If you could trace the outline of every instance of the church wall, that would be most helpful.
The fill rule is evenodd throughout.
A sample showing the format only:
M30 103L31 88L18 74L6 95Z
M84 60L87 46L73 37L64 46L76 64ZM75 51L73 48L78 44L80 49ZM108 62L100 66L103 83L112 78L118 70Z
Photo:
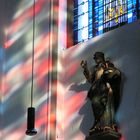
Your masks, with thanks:
M56 120L55 113L55 102L56 100L53 94L55 90L52 91L51 87L56 83L52 80L56 81L52 73L54 70L52 56L52 51L51 36L54 40L53 43L57 48L57 33L51 28L56 27L57 22L55 18L53 18L52 12L55 13L57 19L57 1L53 5L50 1L42 0L36 0L35 9L35 18L34 59L34 68L33 72L34 76L33 81L33 105L36 109L35 116L35 127L38 132L36 136L32 137L25 134L27 127L27 108L31 106L31 90L32 68L32 58L33 36L33 4L34 0L19 0L21 1L13 0L1 0L0 3L0 60L1 64L0 71L0 122L0 140L38 140L55 139L55 124ZM55 9L50 9L55 5ZM53 21L53 27L51 26ZM53 48L53 50L57 50Z
M83 74L83 71L80 65L81 60L87 60L88 65L91 70L95 64L93 59L93 55L96 51L100 51L104 53L106 58L110 59L114 63L116 67L120 69L122 73L122 97L120 106L118 111L116 115L116 119L117 119L120 125L120 131L122 134L122 140L136 140L140 139L140 135L138 129L140 126L140 120L139 122L140 115L139 111L140 101L139 103L140 95L139 93L140 89L140 85L139 87L140 79L140 41L139 20L133 23L108 32L104 34L94 38L84 43L79 44L68 49L61 51L60 55L61 67L62 67L58 74L59 78L59 82L61 86L61 90L63 99L63 103L64 105L63 110L64 110L62 123L64 124L64 129L60 132L64 140L83 140L88 135L88 131L92 125L94 121L94 117L91 108L91 104L89 100L86 96L88 91L91 85L87 83Z

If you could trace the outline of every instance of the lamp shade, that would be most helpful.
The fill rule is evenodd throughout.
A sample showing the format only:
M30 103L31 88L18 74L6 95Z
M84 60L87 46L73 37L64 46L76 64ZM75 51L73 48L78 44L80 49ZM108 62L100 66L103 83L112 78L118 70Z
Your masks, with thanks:
M27 121L27 126L26 135L32 136L37 134L37 130L34 128L35 120L35 108L34 107L30 107L28 108Z

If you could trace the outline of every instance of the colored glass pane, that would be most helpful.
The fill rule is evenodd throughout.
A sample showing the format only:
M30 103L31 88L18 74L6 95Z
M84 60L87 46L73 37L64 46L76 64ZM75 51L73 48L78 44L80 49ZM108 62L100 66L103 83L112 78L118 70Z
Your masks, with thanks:
M77 43L85 41L93 37L98 35L103 34L103 33L118 27L132 22L137 20L140 16L140 0L78 0L77 4L75 4L74 13L74 35L77 35L77 37L74 37L77 39Z

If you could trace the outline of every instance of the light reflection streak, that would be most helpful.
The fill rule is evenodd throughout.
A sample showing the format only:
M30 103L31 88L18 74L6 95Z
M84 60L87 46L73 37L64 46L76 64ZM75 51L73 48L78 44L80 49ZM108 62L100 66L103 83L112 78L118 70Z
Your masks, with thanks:
M40 39L39 43L36 45L35 52L35 62L36 66L35 71L36 69L35 73L36 71L35 76L37 73L38 78L41 77L42 77L46 74L47 74L52 71L52 67L50 65L48 70L47 66L49 65L50 61L48 58L48 60L46 59L43 60L42 58L41 62L39 58L43 55L46 49L46 45L44 45L45 43L49 41L49 37L47 36L42 36ZM23 62L25 63L23 63L16 65L9 70L5 76L4 74L4 76L6 80L5 82L8 81L12 81L13 83L13 75L15 75L21 71L23 80L26 80L30 78L31 74L29 76L29 74L31 71L31 61L32 59L30 55L29 58L25 59L27 60ZM43 70L44 65L45 67ZM8 84L9 83L5 84L8 85Z
M64 52L61 51L60 54L59 63L61 63L60 66L61 64L60 70L58 69L59 80L58 83L59 88L58 90L59 98L57 99L59 103L58 102L57 111L58 111L57 116L57 123L58 121L57 128L57 132L58 138L56 139L62 139L73 140L82 139L85 137L79 130L80 125L83 118L82 119L82 115L79 115L79 110L83 105L85 101L86 96L86 92L84 91L80 91L78 92L71 90L71 86L76 82L75 80L77 76L79 70L80 64L79 60L75 59L75 61L73 61L73 53L77 52L76 47L74 49L74 47L67 50ZM61 102L63 104L58 104Z
M37 107L36 114L37 114L36 121L36 126L39 132L44 130L41 129L43 125L44 127L46 126L48 122L47 121L47 117L46 115L48 110L47 109L46 99L47 101L49 97L45 96L48 94L45 95L41 98L40 99L37 103L36 105L35 103L35 107ZM26 113L23 117L19 118L19 120L18 120L13 124L6 129L4 131L5 134L9 133L10 135L7 135L3 138L9 140L9 138L10 138L14 137L17 133L18 131L18 137L16 137L17 139L18 140L23 138L26 137L24 133L23 134L23 130L26 130L26 124L23 124L23 125L19 127L20 123L23 122L26 117ZM54 123L54 118L52 115L51 122ZM10 134L10 132L11 132L13 131L13 133ZM15 132L14 130L15 128L16 130ZM45 134L45 131L44 132Z
M18 8L20 10L16 11L16 12L13 17L13 20L17 18L24 13L24 11L28 10L32 5L33 3L33 1L24 0L23 2L22 0Z
M27 8L26 11L22 12L22 14L21 14L17 17L16 18L12 23L12 24L8 30L10 35L11 34L18 32L19 28L20 29L22 25L23 24L27 23L24 21L27 21L31 19L32 19L33 15L33 9L32 11L33 6L33 2L30 8L29 6L28 10ZM35 12L36 18L37 16L41 11L42 10L45 3L45 0L38 0L36 3Z
M23 14L21 14L15 18L9 28L6 29L7 41L5 43L4 47L7 48L11 47L15 42L18 39L24 34L28 32L27 31L32 27L32 22L28 22L31 20L32 20L33 15L32 4L31 7L30 7L25 11L21 13ZM35 13L36 17L37 24L38 23L43 21L41 20L47 19L45 18L49 18L49 11L46 15L46 13L44 13L44 9L43 9L45 6L45 0L38 0L36 3Z

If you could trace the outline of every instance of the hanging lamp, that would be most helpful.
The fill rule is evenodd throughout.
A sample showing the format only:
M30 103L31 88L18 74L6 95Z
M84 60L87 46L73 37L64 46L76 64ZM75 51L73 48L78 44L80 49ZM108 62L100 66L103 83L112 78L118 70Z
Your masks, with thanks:
M35 108L33 106L33 87L34 73L34 47L35 33L35 0L33 0L34 4L33 2L33 33L32 48L32 75L31 79L32 77L31 82L31 107L28 107L27 112L27 126L26 135L32 136L37 134L37 131L34 126L35 124Z

